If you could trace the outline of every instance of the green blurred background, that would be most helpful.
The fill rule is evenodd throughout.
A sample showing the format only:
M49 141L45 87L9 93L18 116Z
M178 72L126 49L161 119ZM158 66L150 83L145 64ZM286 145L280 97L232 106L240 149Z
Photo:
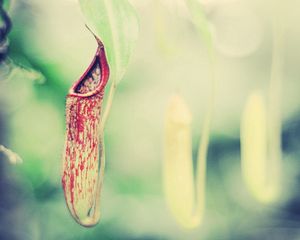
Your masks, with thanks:
M175 222L166 205L162 188L163 128L165 107L172 93L180 93L186 100L193 115L193 141L195 157L210 91L208 56L205 47L190 18L183 0L131 0L138 12L140 24L140 36L129 68L124 78L119 84L105 132L106 156L106 171L101 205L102 217L100 223L95 228L85 229L74 222L66 208L60 182L65 125L65 96L72 83L79 78L89 64L97 47L93 36L87 31L77 0L16 0L10 2L8 9L13 25L9 38L10 43L9 62L1 67L0 82L0 142L20 155L23 160L23 164L11 165L1 154L0 201L0 239L44 240L53 239L189 239L226 239L231 240L260 239L300 239L300 167L299 160L300 134L299 93L300 31L296 24L300 21L300 2L286 1L283 18L285 29L284 62L282 78L283 158L284 190L278 203L271 205L263 205L255 201L246 189L240 170L239 130L241 113L248 95L255 89L260 89L267 94L272 53L272 36L270 11L273 1L223 0L201 0L210 25L217 52L217 93L207 171L207 208L203 225L193 230L184 230Z

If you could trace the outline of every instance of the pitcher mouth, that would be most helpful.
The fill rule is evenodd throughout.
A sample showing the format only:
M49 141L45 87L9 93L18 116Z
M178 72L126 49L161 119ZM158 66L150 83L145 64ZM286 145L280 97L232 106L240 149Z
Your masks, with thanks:
M91 63L87 69L77 82L76 81L70 89L68 95L70 96L85 97L89 97L99 93L103 92L108 80L109 76L109 68L106 57L104 47L101 41L96 38L98 45L97 51L94 58Z

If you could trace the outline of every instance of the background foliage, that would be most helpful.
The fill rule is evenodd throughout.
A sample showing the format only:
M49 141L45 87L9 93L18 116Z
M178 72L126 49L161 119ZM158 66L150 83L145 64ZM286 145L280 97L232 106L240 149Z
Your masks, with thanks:
M240 117L247 97L252 90L261 89L266 93L269 80L272 52L271 15L270 10L273 6L271 1L223 0L200 1L203 6L216 48L217 76L218 81L216 105L213 122L211 144L209 149L207 179L207 209L203 225L195 230L187 231L179 227L165 205L161 178L163 125L164 113L167 101L173 92L178 92L186 99L193 116L193 139L195 156L210 87L208 54L204 40L199 35L183 0L155 0L131 1L139 16L140 24L140 34L135 51L123 80L119 84L106 130L106 155L107 163L102 204L102 221L94 229L85 229L76 224L70 216L66 208L60 183L61 159L64 137L64 114L65 96L70 86L82 73L88 65L96 49L96 44L91 34L86 29L78 1L69 0L19 0L10 2L8 11L13 23L13 29L9 36L10 46L11 72L6 74L5 68L1 68L0 91L0 143L12 149L22 157L23 165L10 165L1 154L0 209L1 222L0 227L1 239L173 239L300 239L299 148L299 90L300 33L296 23L300 20L299 3L287 1L284 11L290 13L283 16L285 29L285 43L282 95L283 132L284 190L280 202L273 205L262 205L254 200L248 192L242 179L240 169L239 135Z

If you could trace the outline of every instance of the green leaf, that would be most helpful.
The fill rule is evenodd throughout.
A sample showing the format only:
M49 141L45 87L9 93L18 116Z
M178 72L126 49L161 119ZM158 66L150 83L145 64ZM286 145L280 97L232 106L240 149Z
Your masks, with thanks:
M186 0L186 3L188 8L191 15L191 18L198 32L200 33L209 49L213 48L212 47L212 39L211 32L209 27L209 23L207 19L202 6L199 2L199 0Z
M121 80L126 70L136 41L138 36L138 22L135 10L127 0L79 0L82 12L84 16L87 25L96 36L100 38L104 45L106 52L110 68L111 76L116 83Z

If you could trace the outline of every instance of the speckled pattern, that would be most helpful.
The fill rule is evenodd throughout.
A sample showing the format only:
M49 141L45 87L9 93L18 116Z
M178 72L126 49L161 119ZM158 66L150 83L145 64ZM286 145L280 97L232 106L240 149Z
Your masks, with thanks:
M94 90L96 89L100 82L101 77L101 73L99 64L96 61L96 63L92 68L90 72L86 77L86 78L82 80L82 81L77 87L75 91L78 93L84 94Z
M99 161L100 147L99 131L100 125L100 117L102 101L99 98L99 94L88 98L78 98L71 96L67 98L67 107L66 118L68 119L64 162L62 182L68 206L71 212L79 219L83 219L89 217L92 213L96 201L99 171L100 165Z

